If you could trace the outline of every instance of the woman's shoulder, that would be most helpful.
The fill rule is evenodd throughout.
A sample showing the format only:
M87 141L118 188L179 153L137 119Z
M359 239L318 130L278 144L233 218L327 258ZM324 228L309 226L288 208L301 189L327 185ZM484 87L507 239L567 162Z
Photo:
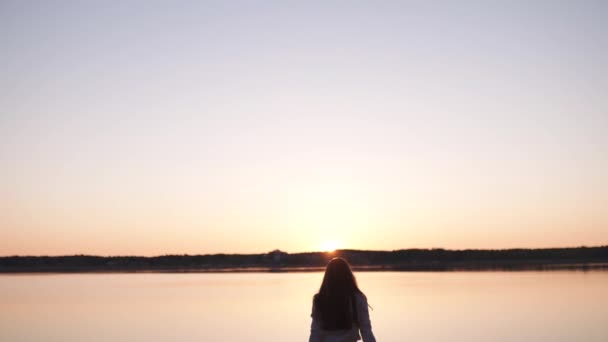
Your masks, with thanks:
M367 303L367 299L366 295L362 292L356 292L355 294L355 298L358 303Z
M355 296L359 298L366 299L367 299L366 295L362 292L358 291L359 292L355 292Z

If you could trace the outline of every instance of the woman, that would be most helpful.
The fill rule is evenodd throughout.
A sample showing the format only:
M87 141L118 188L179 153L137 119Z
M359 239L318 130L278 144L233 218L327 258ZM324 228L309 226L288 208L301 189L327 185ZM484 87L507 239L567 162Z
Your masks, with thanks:
M363 342L376 342L372 331L369 316L368 306L366 297L358 287L354 276L347 261L341 258L333 258L326 267L325 274L319 292L313 297L312 320L309 342L354 342L363 338Z

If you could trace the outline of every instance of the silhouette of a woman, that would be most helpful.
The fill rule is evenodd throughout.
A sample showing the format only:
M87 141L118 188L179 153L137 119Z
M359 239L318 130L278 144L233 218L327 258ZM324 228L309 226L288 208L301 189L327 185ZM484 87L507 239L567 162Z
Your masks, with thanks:
M362 338L364 342L376 342L370 323L367 299L363 292L358 287L355 278L347 261L341 258L333 258L326 267L324 278L319 291L313 298L311 332L309 342L354 342Z

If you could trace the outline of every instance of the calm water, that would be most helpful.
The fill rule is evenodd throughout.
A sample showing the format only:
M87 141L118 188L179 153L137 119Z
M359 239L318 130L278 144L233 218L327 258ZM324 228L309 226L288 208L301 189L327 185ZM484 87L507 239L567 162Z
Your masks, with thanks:
M241 274L72 274L50 275L0 275L0 341L306 341L308 337L311 297L320 283L322 273ZM359 282L374 309L370 314L378 341L608 341L608 272L512 272L388 273L357 273Z

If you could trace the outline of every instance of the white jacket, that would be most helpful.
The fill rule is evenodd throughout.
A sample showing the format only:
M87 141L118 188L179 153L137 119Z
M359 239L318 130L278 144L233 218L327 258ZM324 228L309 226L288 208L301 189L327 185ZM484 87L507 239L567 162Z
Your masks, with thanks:
M353 323L353 328L348 330L326 331L321 328L320 322L314 319L314 317L311 313L312 321L309 342L355 342L362 338L364 342L374 342L376 341L372 330L369 315L367 299L363 294L355 294L355 304L357 311L357 315L359 322L358 326ZM313 304L313 314L315 309Z

